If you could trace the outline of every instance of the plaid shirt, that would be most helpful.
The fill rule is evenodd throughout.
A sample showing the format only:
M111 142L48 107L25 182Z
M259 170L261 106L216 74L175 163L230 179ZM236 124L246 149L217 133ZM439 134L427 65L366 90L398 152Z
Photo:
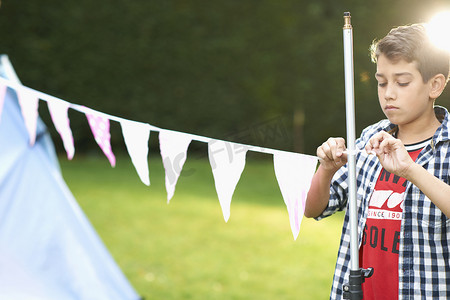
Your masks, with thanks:
M450 299L450 220L415 186L408 181L406 188L399 249L399 263L398 267L399 281L399 299ZM439 179L449 184L450 145L448 112L444 107L435 106L435 113L442 122L429 143L421 152L416 162ZM368 203L382 168L376 156L367 154L363 151L358 153L356 157L357 193L359 246L361 244L363 231L368 211ZM340 244L330 299L341 299L343 283L348 281L350 268L350 239L349 216L347 211L345 216ZM348 188L347 181L347 164L335 174L330 189L330 198L328 206L322 214L316 219L321 219L339 211L346 209ZM395 126L387 120L383 120L364 129L360 137L356 142L356 148L363 149L371 136L382 130L391 131Z

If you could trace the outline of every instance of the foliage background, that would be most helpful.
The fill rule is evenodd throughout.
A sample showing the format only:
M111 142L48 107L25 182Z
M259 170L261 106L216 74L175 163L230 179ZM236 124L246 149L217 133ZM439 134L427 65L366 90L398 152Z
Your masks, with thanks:
M281 0L212 1L189 0L130 0L64 0L3 0L0 10L0 53L8 54L23 84L74 103L82 104L101 111L165 128L249 144L314 154L317 146L330 136L345 136L345 109L343 83L342 16L344 11L351 11L354 30L354 48L357 131L383 117L377 102L374 66L368 57L368 48L373 39L383 37L391 27L404 24L427 21L433 13L445 5L447 1L428 1L408 0L390 1ZM85 119L76 112L70 115L78 153L100 151L93 141ZM113 127L113 150L123 152L123 147L114 147L122 138ZM440 102L446 104L450 100L445 94Z

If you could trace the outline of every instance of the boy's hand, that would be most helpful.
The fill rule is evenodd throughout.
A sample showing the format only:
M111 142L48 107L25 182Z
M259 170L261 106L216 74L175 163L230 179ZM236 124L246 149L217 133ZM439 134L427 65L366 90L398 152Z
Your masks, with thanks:
M381 131L376 134L370 139L365 148L368 153L375 153L377 156L384 169L391 173L407 179L407 175L410 168L414 163L404 146L401 140L395 138L391 135L384 131Z
M317 155L320 159L320 163L323 169L334 172L347 163L347 154L343 153L346 150L345 141L343 138L330 138L320 146L317 150Z

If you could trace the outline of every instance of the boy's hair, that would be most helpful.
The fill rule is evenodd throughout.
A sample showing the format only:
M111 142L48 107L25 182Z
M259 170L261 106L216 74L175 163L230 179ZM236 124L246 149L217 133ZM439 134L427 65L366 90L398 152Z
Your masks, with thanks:
M391 61L396 62L402 59L409 63L416 62L417 68L421 75L424 83L428 82L432 77L438 74L443 74L448 81L450 54L444 50L438 48L431 42L427 34L425 24L414 24L407 26L402 26L392 29L383 39L373 42L370 48L372 61L376 63L379 56L383 55Z

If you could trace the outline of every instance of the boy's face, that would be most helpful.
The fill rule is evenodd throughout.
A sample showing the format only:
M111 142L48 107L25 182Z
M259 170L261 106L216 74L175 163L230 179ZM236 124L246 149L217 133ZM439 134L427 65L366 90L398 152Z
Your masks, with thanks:
M396 62L392 62L383 55L379 55L377 62L377 71L375 76L378 82L378 96L381 108L386 116L392 123L400 126L417 124L419 126L423 125L423 121L428 121L424 118L429 118L430 114L433 110L433 101L430 97L430 89L431 87L429 83L424 83L422 77L417 68L415 62L409 63L402 59Z

